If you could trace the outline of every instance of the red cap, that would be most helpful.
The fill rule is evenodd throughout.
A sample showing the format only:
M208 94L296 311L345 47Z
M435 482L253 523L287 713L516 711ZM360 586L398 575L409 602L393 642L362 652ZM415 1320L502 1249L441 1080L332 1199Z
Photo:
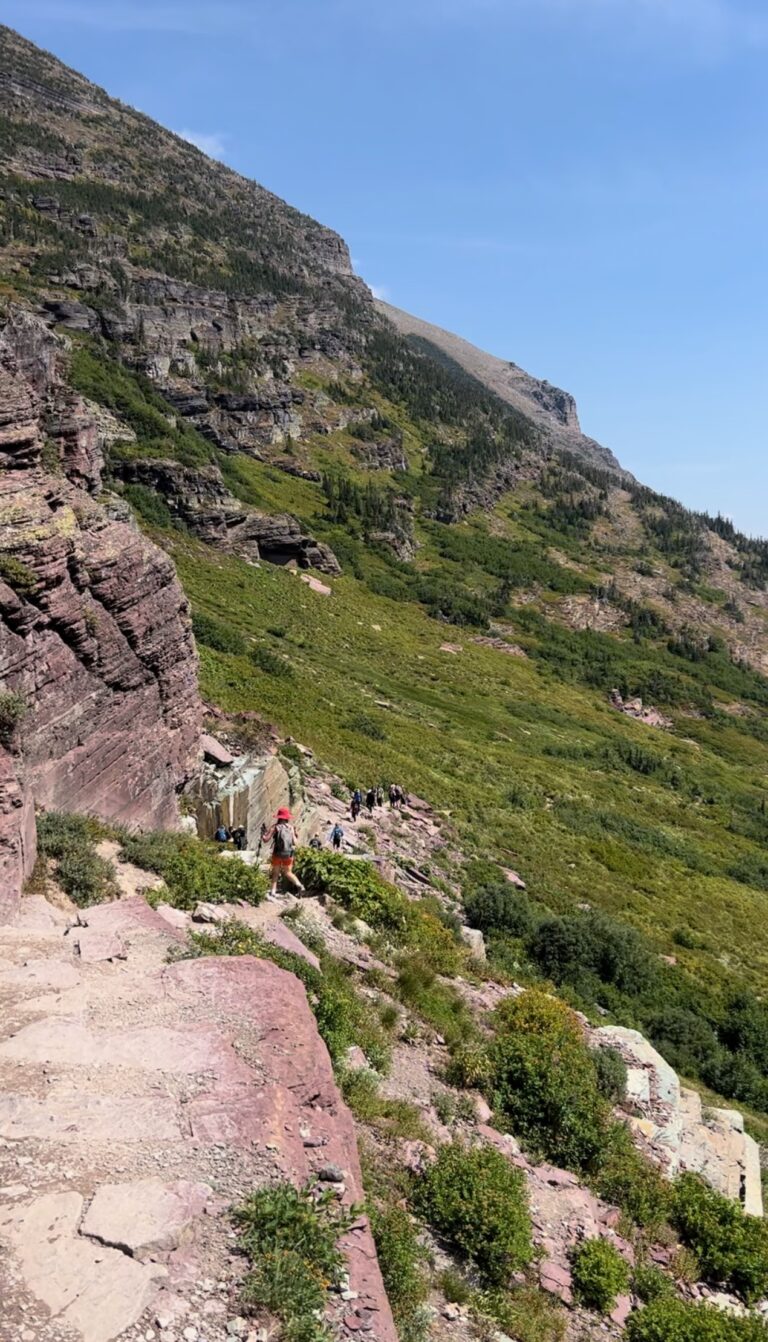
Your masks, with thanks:
M277 821L290 821L292 818L290 811L286 808L280 808L277 812Z

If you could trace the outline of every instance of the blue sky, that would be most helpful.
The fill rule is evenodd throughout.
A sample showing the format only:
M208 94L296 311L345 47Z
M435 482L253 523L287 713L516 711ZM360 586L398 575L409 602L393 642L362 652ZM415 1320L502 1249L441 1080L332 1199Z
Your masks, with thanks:
M748 532L768 534L768 385L768 3L759 0L270 0L4 0L1 17L118 96L210 150L346 236L360 273L389 299L574 392L585 430L610 447L641 479L693 506L726 513Z

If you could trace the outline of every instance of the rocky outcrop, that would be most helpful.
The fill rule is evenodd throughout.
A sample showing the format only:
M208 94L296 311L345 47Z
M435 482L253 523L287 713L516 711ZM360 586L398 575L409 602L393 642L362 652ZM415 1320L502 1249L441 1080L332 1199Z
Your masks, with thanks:
M403 444L402 435L397 434L356 443L352 450L353 454L365 468L372 470L395 471L404 471L408 469L408 463Z
M191 469L173 461L137 458L115 463L115 470L122 482L140 484L157 492L164 498L172 514L205 543L236 553L252 561L260 559L279 565L295 564L302 568L312 567L334 576L342 571L330 547L303 532L299 522L289 514L263 514L239 502L227 489L217 466Z
M258 757L243 755L236 759L220 757L218 762L207 751L203 767L186 792L188 806L196 821L198 835L203 838L212 838L220 825L246 828L248 850L257 849L263 823L272 824L278 808L285 806L300 810L301 798L295 794L287 771L275 754Z
M714 1109L703 1110L700 1095L682 1087L674 1070L639 1032L617 1026L608 1026L592 1031L592 1042L599 1047L612 1047L620 1053L627 1066L626 1104L629 1111L629 1123L637 1140L670 1177L684 1170L700 1173L718 1192L741 1202L747 1212L762 1217L763 1208L759 1151L757 1144L745 1131L742 1116L735 1111Z
M195 759L202 718L197 692L196 659L187 604L170 560L137 531L126 508L108 507L94 497L101 487L99 440L84 403L61 386L57 373L60 345L33 316L17 311L0 332L0 679L3 689L21 697L26 709L16 736L18 786L39 805L87 811L141 825L167 825L177 821L177 790L189 774ZM26 810L10 801L20 821ZM44 442L48 444L45 468L41 457Z
M168 952L185 938L137 897L82 912L89 932L121 941L124 957L119 964L78 958L66 915L37 898L28 898L10 926L0 926L0 1295L8 1338L26 1334L93 1342L153 1336L203 1338L217 1342L246 1334L227 1326L241 1317L240 1285L246 1261L233 1252L230 1211L256 1189L285 1179L299 1187L334 1175L333 1190L347 1207L363 1203L363 1187L353 1122L336 1086L330 1061L299 979L263 959L214 957L166 964ZM360 1214L342 1240L350 1289L328 1296L328 1322L339 1339L363 1334L373 1342L397 1342L367 1217Z

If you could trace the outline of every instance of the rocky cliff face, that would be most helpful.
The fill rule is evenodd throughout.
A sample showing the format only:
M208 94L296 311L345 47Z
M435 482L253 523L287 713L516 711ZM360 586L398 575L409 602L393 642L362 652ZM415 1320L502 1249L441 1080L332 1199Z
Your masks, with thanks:
M16 782L6 768L5 808L13 832L5 849L5 883L11 890L29 864L30 844L20 841L31 795L39 805L85 811L144 825L172 825L177 817L176 793L194 764L200 730L195 654L187 604L169 559L141 535L124 505L100 494L101 453L97 429L84 403L68 390L59 378L60 342L35 318L17 311L0 331L0 555L0 677L4 693L16 696L19 720L9 735L14 751Z

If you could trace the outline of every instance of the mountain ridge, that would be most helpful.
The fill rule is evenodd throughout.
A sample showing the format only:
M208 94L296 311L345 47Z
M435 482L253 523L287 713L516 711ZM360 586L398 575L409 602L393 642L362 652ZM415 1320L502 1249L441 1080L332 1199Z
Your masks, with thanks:
M632 478L611 451L582 433L575 397L545 380L535 378L516 364L488 353L461 337L381 300L376 300L376 308L404 335L425 342L442 352L497 395L533 420L554 446L573 453L591 465L613 472L626 479Z

